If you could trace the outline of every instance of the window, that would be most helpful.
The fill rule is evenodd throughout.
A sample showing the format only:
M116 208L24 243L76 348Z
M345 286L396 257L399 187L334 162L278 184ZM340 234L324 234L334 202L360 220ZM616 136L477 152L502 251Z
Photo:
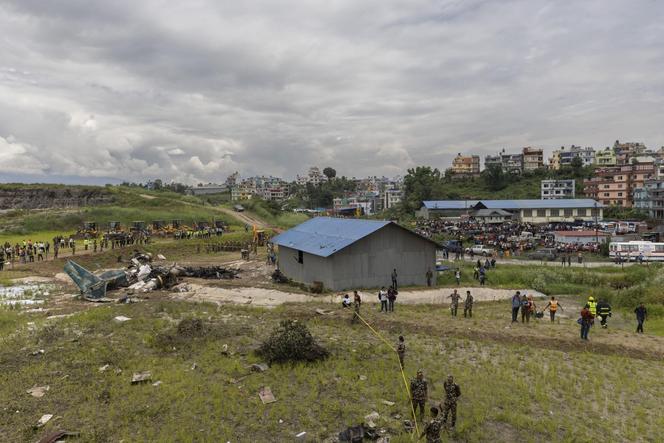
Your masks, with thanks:
M568 208L569 209L564 209L564 216L567 217L572 217L573 213L573 210Z
M537 212L537 216L540 217L546 217L546 210L544 209L538 209Z
M618 197L622 197L623 195L622 191L621 193L620 191L618 194Z
M531 209L524 209L523 212L523 216L526 217L532 217L533 215L533 210Z
M559 215L559 209L551 209L550 211L550 215L553 217L558 217Z
M297 262L301 264L303 264L303 251L298 251Z
M608 193L604 193L603 197L604 196L605 197L609 197L610 194Z

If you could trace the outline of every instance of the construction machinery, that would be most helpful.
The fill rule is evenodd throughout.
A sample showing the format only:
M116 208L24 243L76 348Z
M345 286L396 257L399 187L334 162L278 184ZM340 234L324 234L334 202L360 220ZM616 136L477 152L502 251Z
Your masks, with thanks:
M146 231L146 223L143 221L133 221L130 230L132 232L142 232Z
M110 222L109 223L109 231L112 232L117 232L122 231L122 227L120 222L118 221L112 221Z
M77 232L74 237L77 239L81 239L95 237L99 234L98 230L98 226L96 222L92 221L85 221L83 225Z

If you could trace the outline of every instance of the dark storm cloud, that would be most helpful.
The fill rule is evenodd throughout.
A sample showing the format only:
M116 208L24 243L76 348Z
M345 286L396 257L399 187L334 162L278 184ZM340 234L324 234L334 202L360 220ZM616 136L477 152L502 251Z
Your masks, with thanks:
M237 169L244 175L262 173L291 177L313 164L332 166L345 175L402 174L407 167L425 163L444 169L457 152L489 153L504 148L537 145L547 149L571 143L603 147L617 138L639 140L656 147L664 143L662 90L664 27L660 21L664 8L660 2L604 0L578 2L522 1L379 1L297 2L290 0L263 2L220 2L205 0L178 2L117 0L112 2L20 0L0 2L0 23L4 38L0 50L0 174L144 180L155 177L188 181L218 181Z

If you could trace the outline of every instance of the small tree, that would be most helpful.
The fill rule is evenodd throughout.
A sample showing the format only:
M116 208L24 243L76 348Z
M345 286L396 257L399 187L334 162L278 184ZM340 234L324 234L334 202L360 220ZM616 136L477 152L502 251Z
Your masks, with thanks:
M323 170L323 174L330 180L336 177L336 170L330 167L325 167Z
M293 320L284 320L280 324L261 345L257 351L257 354L266 359L270 364L275 363L284 363L290 361L304 361L311 362L324 359L329 356L329 352L318 344L304 324Z

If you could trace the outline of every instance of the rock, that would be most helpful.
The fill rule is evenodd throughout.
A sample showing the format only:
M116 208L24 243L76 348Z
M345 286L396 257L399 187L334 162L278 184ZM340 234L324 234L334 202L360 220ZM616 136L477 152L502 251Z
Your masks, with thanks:
M158 381L154 383L151 385L156 387L161 385L162 383L162 381Z
M125 322L131 320L131 318L124 316L116 316L114 319L115 321L120 322Z
M131 384L135 384L147 382L151 381L151 377L152 377L151 371L143 371L145 372L134 373L131 380Z
M387 406L394 406L395 404L395 402L390 401L386 400L382 400L381 403Z
M375 420L379 420L380 416L378 412L374 411L364 417L366 422L369 427L374 428L376 427L375 422Z
M39 428L43 426L47 423L53 418L53 414L44 414L39 420L36 425L36 426L34 427Z
M257 364L252 364L250 368L254 371L257 372L264 372L268 370L269 368L268 364L264 363L261 363Z
M36 398L40 398L44 396L46 392L50 389L50 386L46 385L48 386L40 386L31 388L26 391L29 394Z
M304 437L306 435L306 431L304 431L299 433L294 437L300 438Z
M111 367L109 366L111 365L108 364L104 365L98 368L99 373L100 372L104 372L106 371Z
M363 375L359 375L359 380L361 381L365 381L367 380L367 376Z

